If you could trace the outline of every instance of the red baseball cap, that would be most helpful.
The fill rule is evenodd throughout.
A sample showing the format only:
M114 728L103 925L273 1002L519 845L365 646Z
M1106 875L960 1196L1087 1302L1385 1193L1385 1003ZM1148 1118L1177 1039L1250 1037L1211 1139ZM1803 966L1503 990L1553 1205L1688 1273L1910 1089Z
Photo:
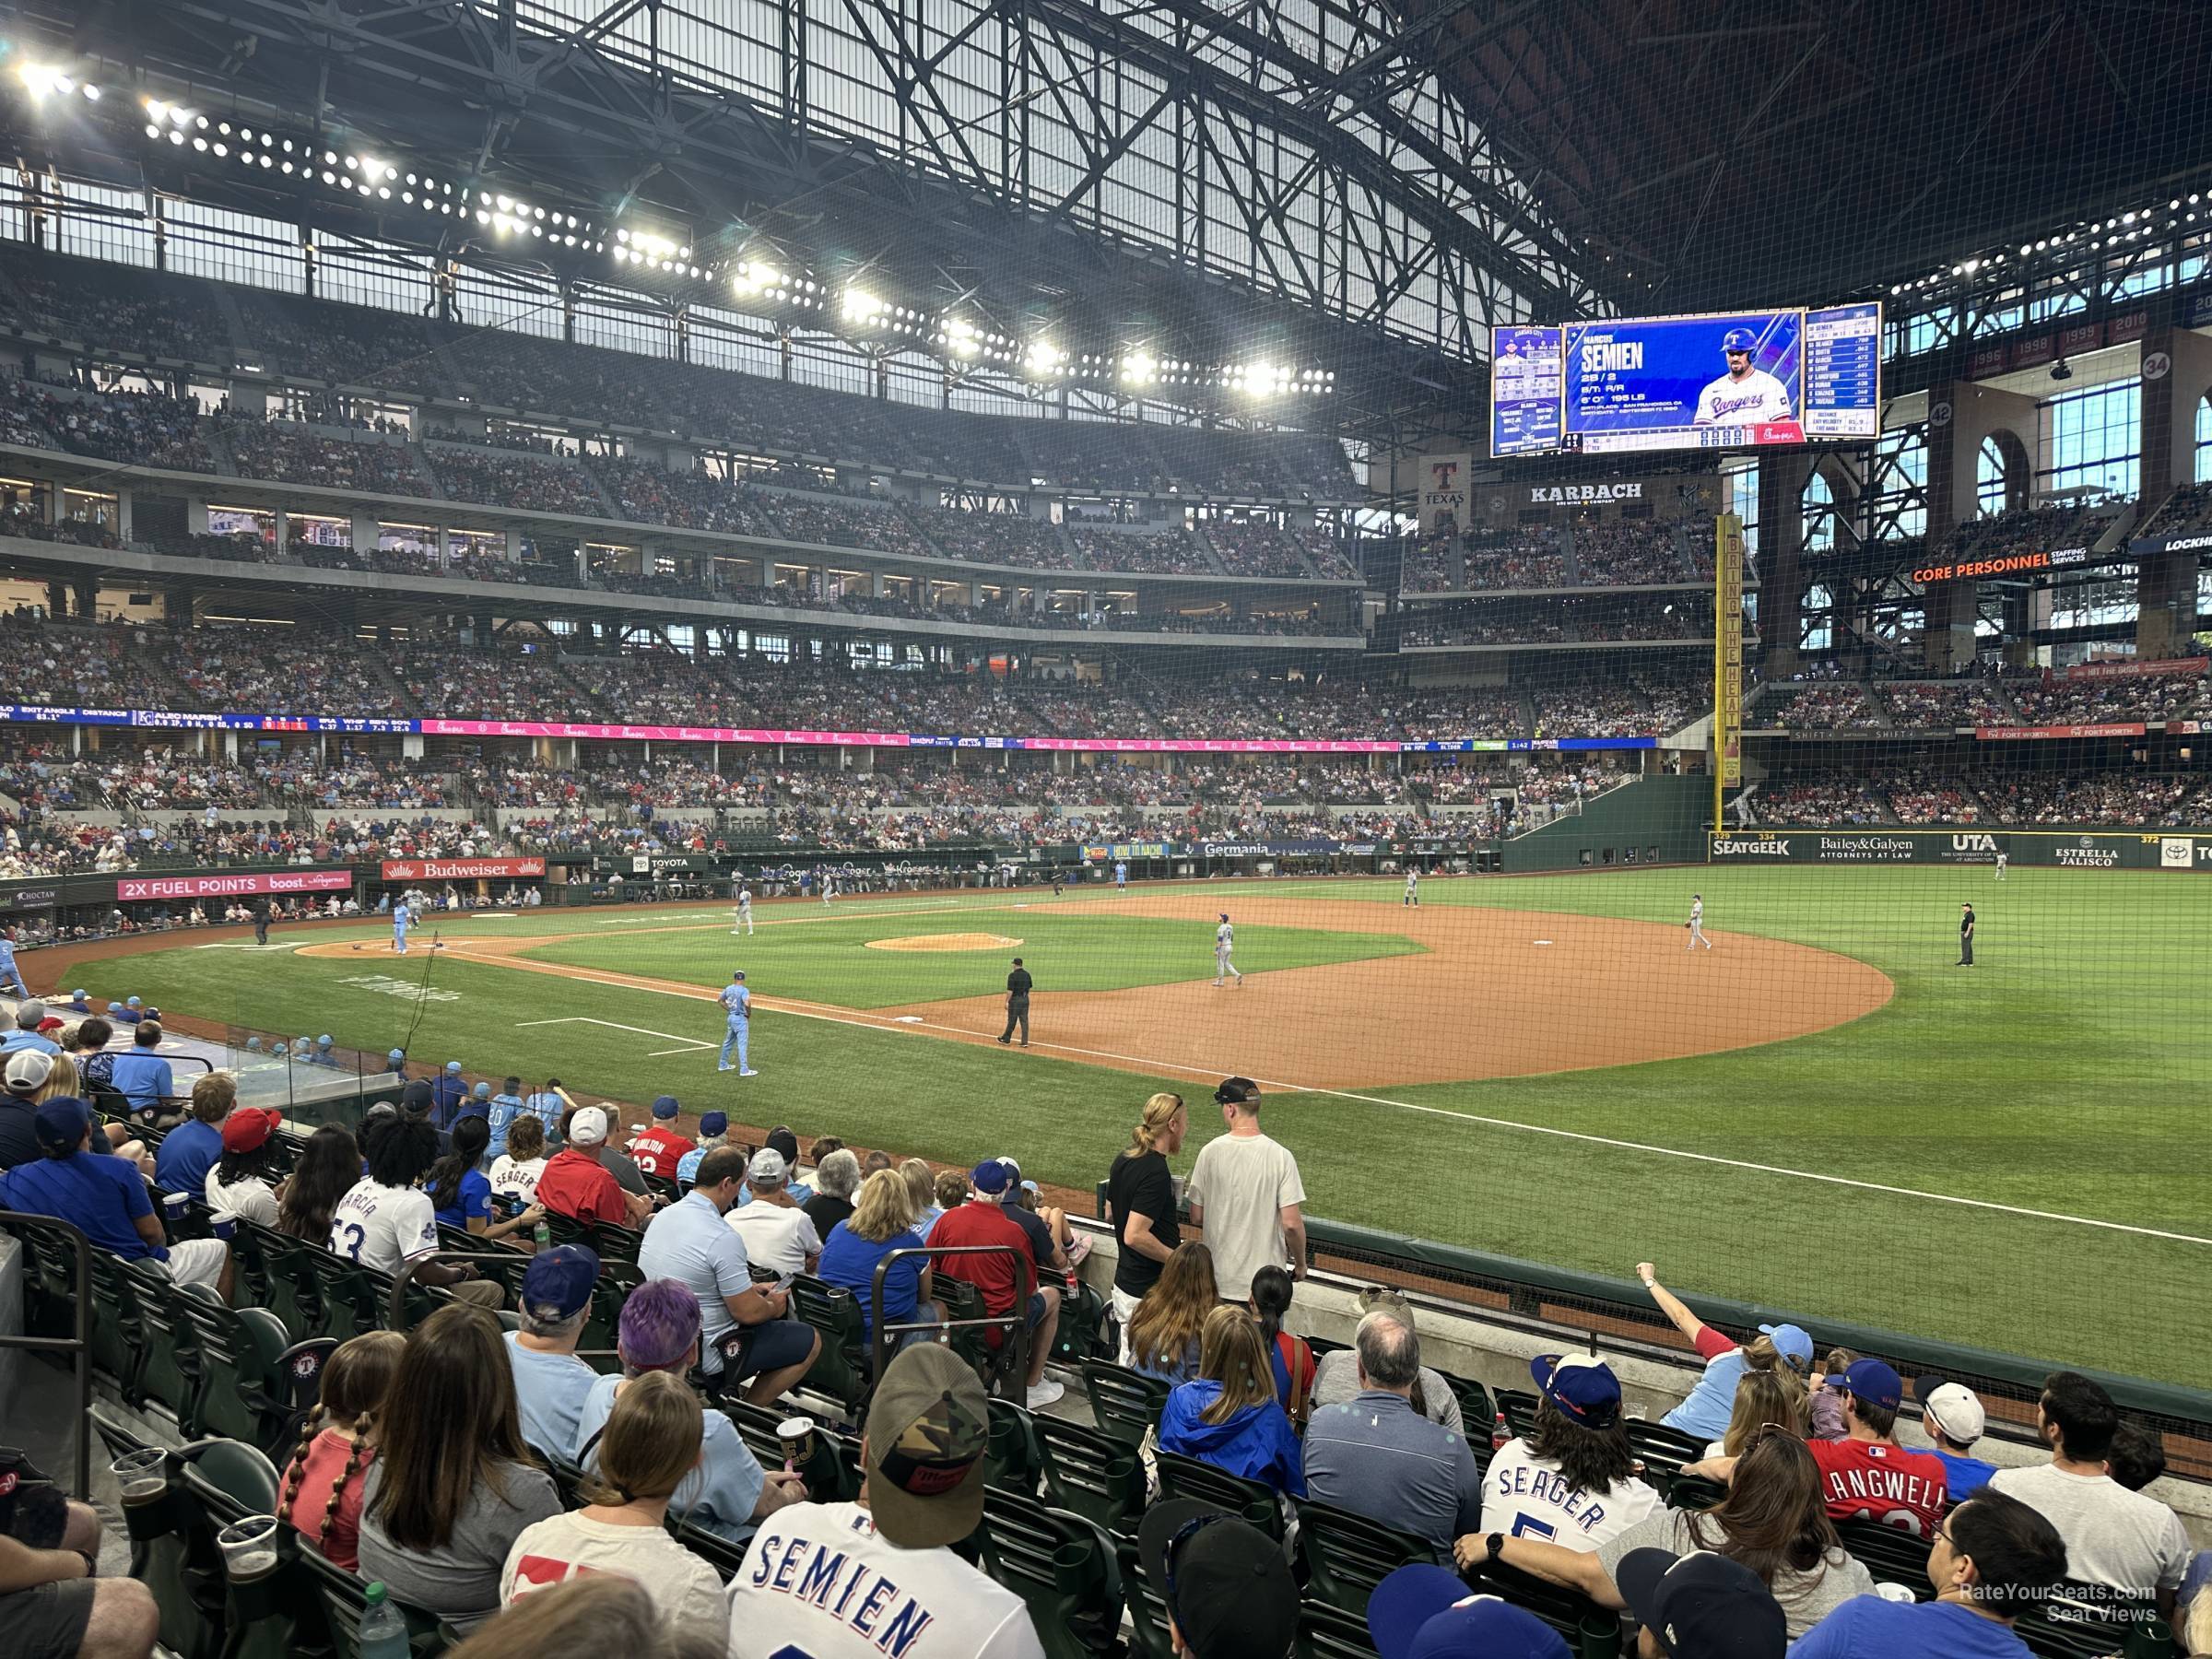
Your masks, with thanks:
M51 1015L38 1022L36 1029L41 1034L53 1030L63 1029L67 1023L57 1017Z
M265 1145L282 1120L282 1113L276 1110L247 1107L233 1110L223 1124L222 1143L225 1153L244 1153L253 1151Z

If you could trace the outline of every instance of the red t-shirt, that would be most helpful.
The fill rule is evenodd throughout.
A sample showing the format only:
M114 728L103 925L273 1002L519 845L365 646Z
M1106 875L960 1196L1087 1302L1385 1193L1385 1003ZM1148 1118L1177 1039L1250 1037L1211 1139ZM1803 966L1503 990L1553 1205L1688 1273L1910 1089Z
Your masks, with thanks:
M1870 1519L1924 1537L1934 1537L1947 1503L1947 1470L1935 1455L1886 1444L1848 1440L1814 1440L1806 1443L1821 1474L1827 1510L1831 1519Z
M628 1218L622 1190L613 1174L594 1159L574 1149L568 1147L550 1159L540 1176L534 1201L548 1210L581 1222L606 1222L626 1226Z
M310 1442L292 1500L283 1515L311 1546L319 1545L327 1560L348 1571L358 1571L359 1528L367 1475L375 1455L373 1447L356 1448L347 1434L325 1428ZM331 1524L326 1539L322 1533L326 1517ZM338 1500L335 1512L330 1508L334 1493Z
M1018 1250L1031 1265L1031 1280L1034 1284L1035 1258L1026 1233L997 1204L971 1201L947 1212L933 1227L925 1242L932 1248L1004 1244ZM935 1273L970 1282L979 1287L987 1314L1001 1317L1012 1312L1022 1276L1015 1261L1003 1253L934 1258L931 1265ZM1002 1334L994 1330L988 1334L994 1339Z
M647 1129L629 1144L628 1152L642 1173L675 1178L681 1158L696 1149L696 1144L672 1128L655 1126Z

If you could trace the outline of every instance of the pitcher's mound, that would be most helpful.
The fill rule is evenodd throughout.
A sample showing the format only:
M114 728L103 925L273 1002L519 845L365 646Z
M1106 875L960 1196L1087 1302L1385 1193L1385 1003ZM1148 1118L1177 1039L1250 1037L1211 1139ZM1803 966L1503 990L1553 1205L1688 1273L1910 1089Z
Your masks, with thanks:
M1018 947L1024 942L1020 939L986 933L951 933L904 936L865 942L868 948L896 951L928 952L965 952Z

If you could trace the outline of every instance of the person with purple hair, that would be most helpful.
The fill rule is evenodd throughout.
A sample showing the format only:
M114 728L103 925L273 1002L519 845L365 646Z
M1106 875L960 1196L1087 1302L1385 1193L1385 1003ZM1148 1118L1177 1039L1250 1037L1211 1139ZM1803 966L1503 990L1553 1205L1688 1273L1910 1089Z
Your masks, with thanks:
M593 1385L581 1410L572 1460L589 1471L596 1466L596 1444L620 1392L633 1380L651 1371L665 1371L682 1379L698 1360L701 1317L697 1297L679 1280L662 1278L646 1281L631 1290L622 1305L617 1335L623 1375L602 1377ZM758 1522L775 1511L807 1499L804 1484L796 1474L765 1469L738 1434L724 1411L706 1408L700 1466L678 1486L669 1506L673 1513L739 1543L749 1539Z

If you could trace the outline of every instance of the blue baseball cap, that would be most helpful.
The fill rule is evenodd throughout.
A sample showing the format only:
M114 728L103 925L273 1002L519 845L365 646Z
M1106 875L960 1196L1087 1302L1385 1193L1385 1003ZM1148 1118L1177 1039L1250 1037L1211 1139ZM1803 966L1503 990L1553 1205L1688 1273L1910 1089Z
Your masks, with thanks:
M126 1006L135 1008L142 1006L141 999L135 994L126 998Z
M743 970L733 971L732 977L733 981L741 981L745 980L747 976Z
M1800 1327L1787 1323L1779 1324L1760 1324L1759 1332L1769 1336L1779 1352L1802 1371L1809 1368L1814 1353L1813 1339Z
M250 1036L247 1040L245 1045L246 1052L256 1053L261 1052L262 1048L261 1039L257 1036Z
M705 1113L700 1118L699 1130L702 1137L719 1136L727 1134L728 1119L726 1113L718 1111Z
M1698 1550L1677 1557L1663 1549L1645 1547L1624 1554L1613 1573L1618 1590L1639 1624L1653 1631L1660 1646L1672 1656L1712 1655L1719 1659L1783 1659L1788 1644L1785 1618L1773 1594L1747 1565L1713 1551Z
M1846 1391L1858 1399L1888 1410L1896 1410L1901 1403L1904 1389L1900 1375L1892 1367L1877 1359L1864 1358L1853 1361L1841 1375L1830 1375L1826 1380L1827 1387Z
M653 1100L651 1108L652 1115L657 1119L672 1119L679 1115L680 1108L677 1099L671 1095L661 1095Z
M1737 328L1727 332L1724 338L1723 348L1724 353L1747 353L1756 349L1757 336L1751 330Z
M112 1001L107 1006L107 1012L112 1014L121 1014L124 1010L124 1004Z
M1390 1572L1372 1590L1366 1608L1369 1631L1381 1659L1571 1659L1571 1652L1562 1637L1530 1613L1494 1595L1473 1594L1455 1572L1437 1565L1408 1565Z
M463 1070L462 1063L457 1060L448 1061L445 1068L446 1072L453 1075L459 1075Z
M1618 1418L1622 1396L1618 1379L1606 1364L1583 1355L1539 1356L1530 1363L1531 1375L1545 1396L1579 1426L1594 1430L1611 1427Z
M405 1063L405 1050L395 1047L388 1052L387 1060L395 1066Z
M73 990L70 994L73 1000L85 1000L88 994L86 990L80 988Z
M971 1183L979 1192L994 1195L1005 1192L1013 1178L1004 1162L996 1159L990 1159L975 1167L971 1175Z
M34 1119L34 1136L42 1149L56 1152L75 1149L84 1138L91 1124L90 1112L85 1101L76 1097L61 1096L49 1100L39 1107Z
M271 1051L273 1054L282 1056L288 1055L288 1048L287 1043L282 1041L278 1041L274 1045Z
M326 1049L334 1046L334 1038L329 1034L321 1034L316 1040L316 1046L320 1049Z
M587 1305L600 1270L600 1259L592 1249L579 1244L562 1244L535 1255L524 1274L520 1300L526 1308L552 1308L559 1318L571 1318Z
M488 1100L490 1097L491 1091L490 1085L487 1082L480 1081L474 1086L472 1092L472 1099L478 1100Z

